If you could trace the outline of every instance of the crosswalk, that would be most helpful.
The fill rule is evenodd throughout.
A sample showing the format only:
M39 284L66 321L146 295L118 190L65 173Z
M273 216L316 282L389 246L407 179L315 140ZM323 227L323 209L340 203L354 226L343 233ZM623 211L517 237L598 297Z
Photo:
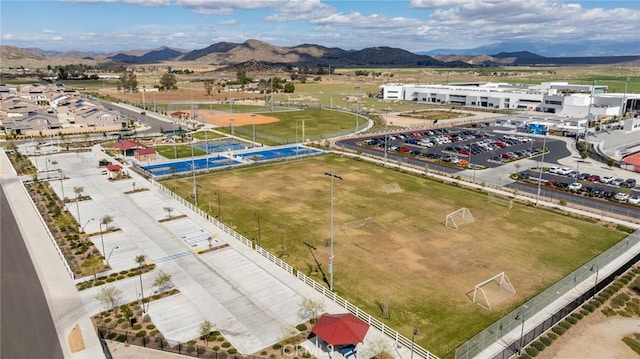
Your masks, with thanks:
M157 259L153 259L152 262L156 264L166 262L177 259L193 255L194 252L190 251L185 251L187 252L183 252L164 257Z

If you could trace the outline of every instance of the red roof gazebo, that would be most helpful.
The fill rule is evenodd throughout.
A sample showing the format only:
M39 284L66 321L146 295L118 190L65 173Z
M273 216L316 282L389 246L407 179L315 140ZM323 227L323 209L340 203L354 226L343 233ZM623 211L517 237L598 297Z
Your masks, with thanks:
M320 317L311 331L327 343L333 345L342 345L359 343L363 342L370 325L364 322L351 313L346 313L342 314L325 314Z

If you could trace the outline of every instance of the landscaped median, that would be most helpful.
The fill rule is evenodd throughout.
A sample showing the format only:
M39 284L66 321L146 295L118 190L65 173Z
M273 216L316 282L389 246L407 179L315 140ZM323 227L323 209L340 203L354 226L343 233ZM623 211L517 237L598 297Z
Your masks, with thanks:
M97 276L96 278L84 281L76 284L76 288L79 290L82 290L103 285L107 283L111 283L128 278L138 276L150 272L156 268L155 264L152 263L144 266L132 268L127 270L123 270L119 272L110 273L109 275L105 275Z

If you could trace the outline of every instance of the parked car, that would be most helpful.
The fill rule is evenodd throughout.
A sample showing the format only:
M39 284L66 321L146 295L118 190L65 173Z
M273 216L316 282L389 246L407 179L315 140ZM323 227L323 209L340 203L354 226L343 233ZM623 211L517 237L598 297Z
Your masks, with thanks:
M619 201L622 202L627 201L629 198L629 194L621 192L618 192L614 197L614 199Z
M577 178L580 174L580 172L574 170L574 171L569 172L567 175L568 177L573 178Z
M612 182L614 178L611 176L608 175L606 176L601 177L600 182L603 183L607 184Z
M600 176L596 175L592 175L588 177L587 176L587 181L594 182L599 182L601 178Z
M578 177L578 179L583 180L585 180L591 176L591 174L584 172L585 173L581 173Z
M578 182L574 182L568 186L568 189L572 191L577 191L581 189L582 189L583 185L582 184Z
M551 167L549 167L547 171L550 173L559 173L557 172L561 169L559 167L553 166Z
M640 204L640 195L635 194L635 195L630 196L627 201L631 204Z
M626 187L630 188L634 188L636 185L636 180L632 178L628 178L630 179L625 180L625 182L620 185Z
M616 179L612 180L610 184L614 186L620 186L621 184L625 182L625 180L621 178L614 178Z
M567 175L572 172L572 169L567 167L562 167L564 168L560 168L556 173L560 175Z

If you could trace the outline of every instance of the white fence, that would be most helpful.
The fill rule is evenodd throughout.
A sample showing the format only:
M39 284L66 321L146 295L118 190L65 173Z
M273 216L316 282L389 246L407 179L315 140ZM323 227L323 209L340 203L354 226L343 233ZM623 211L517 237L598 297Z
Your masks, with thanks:
M242 243L255 251L288 273L295 276L301 281L311 287L350 312L370 325L376 328L399 344L409 348L412 344L411 340L401 334L384 323L373 317L356 306L352 304L301 272L294 273L294 268L263 248L256 245L254 249L252 241L246 238L216 219L187 201L156 181L151 179L152 183L161 190L161 192L170 196L188 208L214 224L226 233L237 239ZM426 359L437 359L439 358L415 343L413 345L413 351L416 355Z

